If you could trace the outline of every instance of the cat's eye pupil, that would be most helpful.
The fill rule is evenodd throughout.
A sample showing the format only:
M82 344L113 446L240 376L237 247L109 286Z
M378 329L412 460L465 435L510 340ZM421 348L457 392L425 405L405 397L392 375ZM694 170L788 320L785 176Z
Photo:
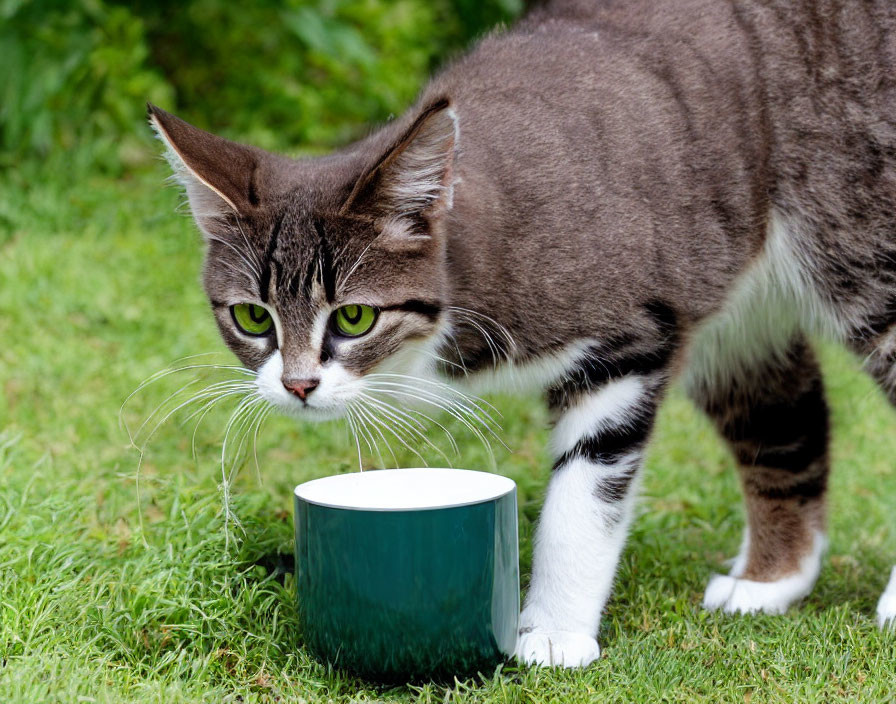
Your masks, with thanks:
M251 305L249 308L249 315L253 322L258 323L263 323L269 314L263 307L255 305Z
M254 304L243 303L231 306L230 311L234 322L238 329L245 334L252 336L265 336L270 334L273 329L273 320L268 310L262 306Z
M346 320L351 324L357 324L360 320L362 315L360 306L354 305L350 305L343 308L343 314Z
M332 332L344 337L358 337L365 334L371 330L378 317L378 310L372 306L360 304L350 304L337 309L331 319Z

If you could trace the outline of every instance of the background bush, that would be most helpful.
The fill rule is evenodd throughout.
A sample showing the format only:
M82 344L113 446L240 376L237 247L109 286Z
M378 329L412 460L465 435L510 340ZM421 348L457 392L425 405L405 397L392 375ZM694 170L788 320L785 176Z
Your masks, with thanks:
M222 0L0 0L0 168L30 161L57 163L76 172L88 167L117 172L147 158L144 104L148 99L176 112L197 125L270 148L310 151L322 150L356 137L371 120L383 120L407 107L427 75L446 57L497 22L509 19L520 10L522 0L297 0L239 3Z

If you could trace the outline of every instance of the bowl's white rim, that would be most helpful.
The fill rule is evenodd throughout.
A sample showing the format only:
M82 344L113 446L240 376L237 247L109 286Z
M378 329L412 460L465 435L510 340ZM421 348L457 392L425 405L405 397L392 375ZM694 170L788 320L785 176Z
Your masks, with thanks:
M508 477L496 473L465 469L438 467L429 468L407 467L403 468L367 470L363 472L353 472L320 477L298 484L294 489L294 496L303 502L309 504L329 508L352 511L373 512L409 512L439 510L464 507L493 502L515 493L517 488L516 483ZM472 501L456 502L418 506L400 507L383 507L350 505L326 502L310 499L300 493L300 489L312 483L336 479L342 477L355 477L361 474L400 471L403 470L427 471L436 470L463 472L488 475L495 478L499 481L506 480L510 484L506 491Z

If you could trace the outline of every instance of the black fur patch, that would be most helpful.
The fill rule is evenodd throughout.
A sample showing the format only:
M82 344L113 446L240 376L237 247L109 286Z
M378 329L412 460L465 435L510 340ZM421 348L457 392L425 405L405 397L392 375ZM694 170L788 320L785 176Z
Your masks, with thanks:
M602 477L598 480L594 490L594 496L600 500L609 503L615 503L624 499L637 472L637 467L629 467L618 474Z
M796 473L802 471L814 460L824 455L827 450L829 431L828 413L821 378L817 377L805 392L796 398L756 404L746 414L740 415L724 426L724 434L736 446L739 461L743 464L768 467Z
M323 223L315 218L314 223L314 227L319 239L318 247L319 261L318 277L324 289L327 302L332 303L335 299L336 272L335 271L333 254L329 245L324 229Z

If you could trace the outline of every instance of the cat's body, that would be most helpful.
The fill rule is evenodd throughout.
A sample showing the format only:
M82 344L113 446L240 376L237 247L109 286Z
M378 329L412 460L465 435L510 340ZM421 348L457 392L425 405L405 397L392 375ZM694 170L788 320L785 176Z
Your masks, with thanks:
M434 79L411 112L338 155L306 162L287 161L205 135L157 109L151 111L210 243L205 282L225 338L246 364L259 370L260 394L295 416L337 416L361 393L395 394L379 374L401 372L438 384L543 388L555 417L555 468L541 520L518 652L525 661L575 665L597 658L596 630L626 533L641 456L666 385L679 372L695 401L713 417L740 461L750 526L731 575L713 578L704 604L732 611L780 611L809 592L817 576L823 547L828 421L820 374L803 334L820 332L841 340L867 358L869 370L896 403L896 7L888 2L610 0L545 5L506 34L489 37ZM275 321L266 337L246 338L226 311L243 300L267 308ZM346 304L370 305L378 311L375 326L354 338L333 328L334 311ZM896 618L896 583L880 601L881 622Z

